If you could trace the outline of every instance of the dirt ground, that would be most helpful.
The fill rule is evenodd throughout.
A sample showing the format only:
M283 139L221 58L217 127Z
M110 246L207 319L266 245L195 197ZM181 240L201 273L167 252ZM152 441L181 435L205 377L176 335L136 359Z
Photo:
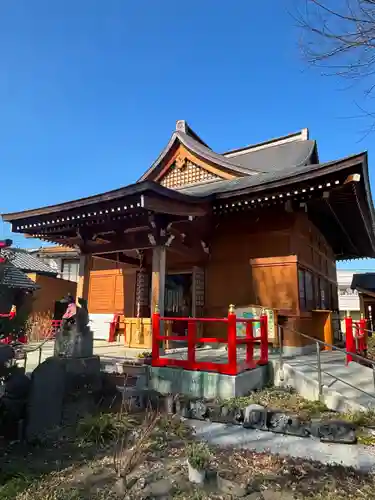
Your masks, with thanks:
M65 500L84 499L97 500L110 498L135 499L157 498L196 499L221 499L242 498L249 500L287 500L308 498L314 500L374 499L375 477L343 467L324 465L320 463L271 455L267 453L257 453L247 450L214 447L210 448L211 457L207 480L204 487L195 487L188 481L187 458L187 446L194 438L190 429L176 417L155 416L157 422L145 439L145 430L154 417L139 415L135 418L123 415L104 414L77 428L74 436L69 433L55 441L35 443L28 447L17 443L3 447L0 459L0 499L5 500L11 499L26 500ZM122 429L127 426L129 439L121 440L115 432L120 421ZM142 450L139 456L134 452Z

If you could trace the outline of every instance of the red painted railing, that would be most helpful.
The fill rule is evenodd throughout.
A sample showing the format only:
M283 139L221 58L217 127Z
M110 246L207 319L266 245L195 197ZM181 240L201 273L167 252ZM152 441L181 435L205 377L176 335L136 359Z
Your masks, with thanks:
M366 355L367 349L366 321L366 319L362 318L358 321L354 321L350 316L345 317L346 350L348 354L346 356L346 364L354 360L355 360L351 354Z
M260 365L268 364L268 329L267 318L265 314L257 318L237 318L232 307L230 307L228 316L224 318L161 317L159 312L155 312L152 317L152 366L165 367L165 366L180 367L189 370L213 371L219 373L230 375L235 375L248 369L252 369ZM203 343L227 343L228 363L219 363L208 361L200 361L196 359L196 346ZM166 341L187 341L187 359L177 359L165 356L160 357L160 343ZM208 323L223 323L227 325L227 334L226 338L216 337L199 337L197 333L197 325ZM166 321L179 321L187 322L187 336L165 335L161 333L161 324ZM246 357L244 361L238 363L237 356L237 349L238 345L246 345ZM238 322L246 325L246 337L237 337L236 327ZM255 338L253 330L254 323L260 323L260 336ZM254 343L259 343L260 353L259 359L254 359Z

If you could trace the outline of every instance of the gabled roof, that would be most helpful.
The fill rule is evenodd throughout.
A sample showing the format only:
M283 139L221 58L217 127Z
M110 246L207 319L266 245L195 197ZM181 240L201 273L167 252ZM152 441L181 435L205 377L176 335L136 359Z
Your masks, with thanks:
M188 135L181 132L174 132L170 140L157 159L147 171L139 178L138 182L150 179L154 173L158 171L158 167L162 165L163 160L176 144L183 144L189 151L197 156L201 159L220 167L225 171L240 175L252 175L260 173L258 172L253 172L239 166L236 166L233 162L229 161L224 157L214 152L209 148L203 145Z
M55 271L41 260L22 249L11 248L11 249L4 250L1 252L9 257L10 263L14 268L18 269L23 272L28 273L35 273L52 276L56 276L57 272Z
M170 151L179 143L201 159L220 167L227 172L233 173L236 177L253 176L277 170L283 170L287 168L303 166L318 161L316 142L308 139L308 129L261 143L230 151L220 154L216 153L204 143L185 121L181 120L176 123L176 129L167 145L153 164L137 182L154 178L155 174Z

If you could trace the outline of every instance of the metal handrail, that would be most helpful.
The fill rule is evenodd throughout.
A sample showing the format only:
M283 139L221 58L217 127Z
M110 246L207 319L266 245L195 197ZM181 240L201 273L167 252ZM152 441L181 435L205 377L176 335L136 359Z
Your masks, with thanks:
M282 325L279 325L279 327L300 335L301 336L311 340L321 345L326 346L334 350L340 351L344 354L352 356L352 357L360 359L374 366L375 365L375 361L373 361L360 355L350 352L349 352L344 349L320 340L293 329L283 327Z
M28 354L36 351L39 350L38 366L41 362L42 354L42 347L49 341L54 339L54 335L50 335L52 336L46 338L39 344L33 348L29 349L24 349L25 357L24 364L24 368L26 371L27 360L27 356Z
M278 337L280 349L280 368L282 369L284 361L283 353L282 330L288 330L312 341L316 344L316 350L317 362L316 367L310 363L304 362L306 365L316 369L318 373L318 387L319 399L321 399L323 395L323 390L322 373L323 373L341 382L375 400L375 394L372 394L351 384L345 380L322 369L321 362L321 346L325 346L337 351L341 352L346 355L350 355L358 359L364 360L366 363L371 364L373 377L374 389L375 392L375 362L364 357L347 351L343 349L298 331L278 324Z

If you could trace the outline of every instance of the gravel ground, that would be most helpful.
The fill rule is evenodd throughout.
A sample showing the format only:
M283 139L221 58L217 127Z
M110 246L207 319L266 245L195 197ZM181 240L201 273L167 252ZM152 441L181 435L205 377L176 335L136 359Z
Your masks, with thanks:
M265 431L246 429L239 426L193 420L185 421L195 429L197 438L205 440L212 445L238 447L256 451L282 455L318 461L325 464L338 464L366 472L375 471L375 447L359 445L330 444L322 443L318 439L280 435Z

